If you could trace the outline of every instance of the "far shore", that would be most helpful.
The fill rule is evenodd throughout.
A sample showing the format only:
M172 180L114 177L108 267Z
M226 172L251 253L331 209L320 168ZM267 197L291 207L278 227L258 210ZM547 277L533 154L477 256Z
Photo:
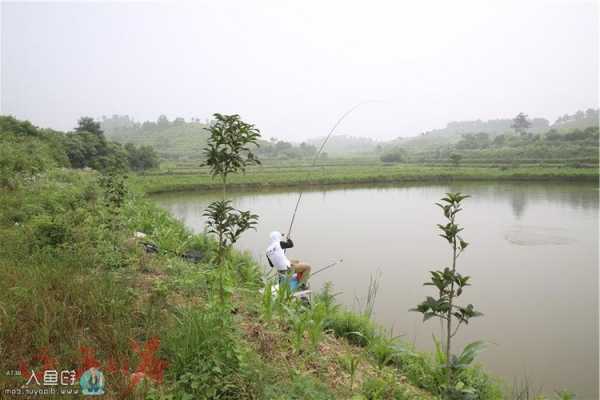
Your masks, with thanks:
M456 181L528 181L599 182L599 169L594 167L581 168L561 166L486 167L478 166L451 167L447 166L401 165L382 165L330 166L283 168L274 168L254 167L242 175L231 176L228 180L228 188L239 190L254 190L274 188L311 187L335 185L354 185L412 183L442 183ZM221 189L221 182L211 177L206 171L199 169L192 172L173 172L138 175L131 176L132 184L148 194L191 191L208 191Z

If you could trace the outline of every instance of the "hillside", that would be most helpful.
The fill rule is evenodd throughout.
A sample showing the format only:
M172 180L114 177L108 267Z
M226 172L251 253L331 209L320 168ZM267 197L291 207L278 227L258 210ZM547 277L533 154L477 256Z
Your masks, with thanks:
M156 122L148 122L141 123L135 122L127 116L114 116L109 118L103 117L101 124L108 138L120 143L132 143L136 145L148 145L153 147L162 159L175 160L192 160L200 158L208 136L206 125L196 120L188 122L180 118L170 121L162 115Z
M427 131L413 137L398 138L390 141L379 142L371 138L334 134L328 141L324 152L335 157L351 155L355 156L379 154L394 148L401 148L410 153L419 154L435 152L447 155L467 134L487 134L491 140L500 135L514 135L513 119L509 118L487 120L457 121L450 122L443 128ZM127 116L115 115L109 118L104 116L101 123L107 137L117 142L152 146L163 160L184 161L202 159L201 153L208 136L207 125L196 119L189 121L179 118L172 121L161 115L156 122L147 121L142 123L136 122ZM572 115L566 114L552 124L545 118L529 118L531 125L526 131L531 134L543 136L553 128L560 133L569 133L576 129L583 130L591 126L598 126L598 110L589 109L585 111L578 111ZM280 140L262 141L259 153L263 159L311 159L323 141L324 137L318 137L300 144L296 144ZM578 158L571 155L568 158Z
M372 153L376 148L379 142L367 137L358 137L346 135L333 135L328 141L326 150L327 154L334 156L351 155L356 155L368 153ZM308 144L315 146L319 148L325 138L323 137L306 140Z
M463 121L456 121L450 122L443 128L424 132L417 136L405 138L399 138L386 144L390 146L399 146L408 150L419 151L425 151L453 145L460 141L463 134L474 133L487 133L493 136L494 135L513 132L512 126L513 120L509 118L502 119ZM543 118L532 118L530 132L535 133L540 133L548 129L549 125L549 121Z
M564 116L558 118L556 122L550 127L555 129L562 133L565 133L577 129L583 130L584 129L591 126L599 126L599 110L588 109L584 112L582 111L578 111L572 115L565 114Z

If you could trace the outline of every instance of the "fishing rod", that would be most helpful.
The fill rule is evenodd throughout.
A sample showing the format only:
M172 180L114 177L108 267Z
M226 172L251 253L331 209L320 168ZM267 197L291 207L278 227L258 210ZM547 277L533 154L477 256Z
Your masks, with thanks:
M311 166L314 167L316 163L326 144L336 129L344 119L359 107L365 104L375 102L371 100L372 101L364 101L356 104L344 113L335 123L322 143L319 149L315 155ZM302 198L303 190L301 189L299 193L290 224L286 237L290 237L292 229L294 223L298 208Z
M338 264L343 262L343 259L340 259L310 274L310 277L312 277L318 273L333 267Z

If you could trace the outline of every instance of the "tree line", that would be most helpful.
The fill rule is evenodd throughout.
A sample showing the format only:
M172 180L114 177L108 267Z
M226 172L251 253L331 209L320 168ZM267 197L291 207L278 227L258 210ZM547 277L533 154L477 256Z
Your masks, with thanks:
M84 168L90 168L104 172L123 172L128 170L141 171L157 167L160 160L151 146L136 146L132 144L123 145L106 139L99 123L90 117L82 117L73 131L67 133L48 129L39 128L27 121L21 121L11 116L0 116L0 186L12 186L20 177L34 175L53 167Z
M536 125L525 113L519 113L512 121L510 126L513 132L496 134L485 131L462 134L457 142L450 144L443 144L420 151L416 149L409 150L399 145L380 151L380 160L389 163L429 160L443 160L452 162L456 164L465 157L470 158L501 160L512 161L522 159L573 159L598 160L598 151L599 129L598 125L570 129L569 131L559 130L555 127L542 131ZM596 110L590 111L582 115L598 115Z

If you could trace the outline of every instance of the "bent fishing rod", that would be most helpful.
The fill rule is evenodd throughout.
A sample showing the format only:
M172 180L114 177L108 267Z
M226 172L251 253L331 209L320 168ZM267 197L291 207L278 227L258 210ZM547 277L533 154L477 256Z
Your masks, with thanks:
M310 274L310 277L312 277L317 274L319 273L335 266L338 264L343 262L343 259L340 259L336 261L322 268L321 268L313 273Z
M314 167L326 144L337 128L345 118L349 115L359 107L365 104L375 102L371 100L372 101L364 101L356 104L348 110L338 119L329 132L322 143L319 149L315 155L311 166ZM292 229L299 206L303 193L302 188L299 193L292 217L288 231L286 236L289 238L291 234Z

